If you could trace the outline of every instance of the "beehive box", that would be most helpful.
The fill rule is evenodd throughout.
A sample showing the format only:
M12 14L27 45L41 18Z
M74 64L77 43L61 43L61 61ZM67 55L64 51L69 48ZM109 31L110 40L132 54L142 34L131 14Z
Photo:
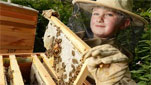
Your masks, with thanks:
M1 75L0 81L0 85L56 85L49 73L50 73L51 69L47 60L48 60L44 53L22 53L20 54L0 54L0 77Z
M45 33L44 39L52 39L52 44L47 51L46 55L48 56L50 61L52 61L52 68L54 71L54 75L57 75L58 77L57 81L58 80L57 84L60 85L81 85L84 83L86 76L87 78L88 72L87 67L85 62L82 59L82 54L87 50L91 48L85 43L74 33L66 26L59 20L55 17L53 16L49 17L49 11L45 11L43 14L49 21L48 27Z
M37 11L33 9L28 7L22 6L16 4L0 1L0 53L29 53L33 52L34 42L35 38L35 34L37 21L37 17L38 11Z

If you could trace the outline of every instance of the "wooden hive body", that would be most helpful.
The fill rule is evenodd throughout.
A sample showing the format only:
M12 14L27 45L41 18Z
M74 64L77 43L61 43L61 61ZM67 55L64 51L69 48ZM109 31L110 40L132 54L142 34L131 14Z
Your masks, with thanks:
M37 16L38 12L35 10L31 8L26 7L15 4L5 2L1 1L0 2L0 53L29 53L33 52L35 36L36 27L37 23Z

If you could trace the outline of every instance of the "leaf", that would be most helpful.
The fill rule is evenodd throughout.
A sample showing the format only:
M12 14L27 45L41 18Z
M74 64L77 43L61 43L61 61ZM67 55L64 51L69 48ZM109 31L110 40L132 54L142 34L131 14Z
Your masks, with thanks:
M142 60L147 58L151 56L149 55L145 55L147 56L141 57Z
M139 73L143 73L145 71L143 70L134 70L132 71L130 72L132 73L136 73L134 74Z
M137 52L138 53L144 53L149 50L144 49Z
M139 83L138 81L138 85L146 85L148 84L144 81L140 81Z
M144 64L140 65L142 66L144 70L147 69L149 70L150 66L149 68L149 65L144 65L146 64L142 65Z
M145 81L149 81L149 79L144 77L139 77L139 79Z
M143 76L146 77L150 79L151 79L151 74L147 74Z

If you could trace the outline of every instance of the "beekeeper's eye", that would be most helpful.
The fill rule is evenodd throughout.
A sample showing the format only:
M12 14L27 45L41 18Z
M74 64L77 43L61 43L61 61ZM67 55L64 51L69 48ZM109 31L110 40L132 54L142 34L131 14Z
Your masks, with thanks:
M109 16L113 16L113 14L106 14Z
M104 15L106 16L110 16L111 17L115 15L111 12L109 12Z
M99 15L99 13L94 12L93 15Z

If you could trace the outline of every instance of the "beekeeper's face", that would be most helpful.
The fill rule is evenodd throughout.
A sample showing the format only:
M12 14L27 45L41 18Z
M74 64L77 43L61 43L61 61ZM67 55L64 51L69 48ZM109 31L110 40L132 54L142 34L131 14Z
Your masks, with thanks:
M111 37L115 34L120 27L121 25L121 19L117 16L119 16L118 14L110 10L104 9L105 8L101 8L95 7L97 8L94 8L92 13L90 26L92 31L95 37L96 36L102 38L106 38Z

